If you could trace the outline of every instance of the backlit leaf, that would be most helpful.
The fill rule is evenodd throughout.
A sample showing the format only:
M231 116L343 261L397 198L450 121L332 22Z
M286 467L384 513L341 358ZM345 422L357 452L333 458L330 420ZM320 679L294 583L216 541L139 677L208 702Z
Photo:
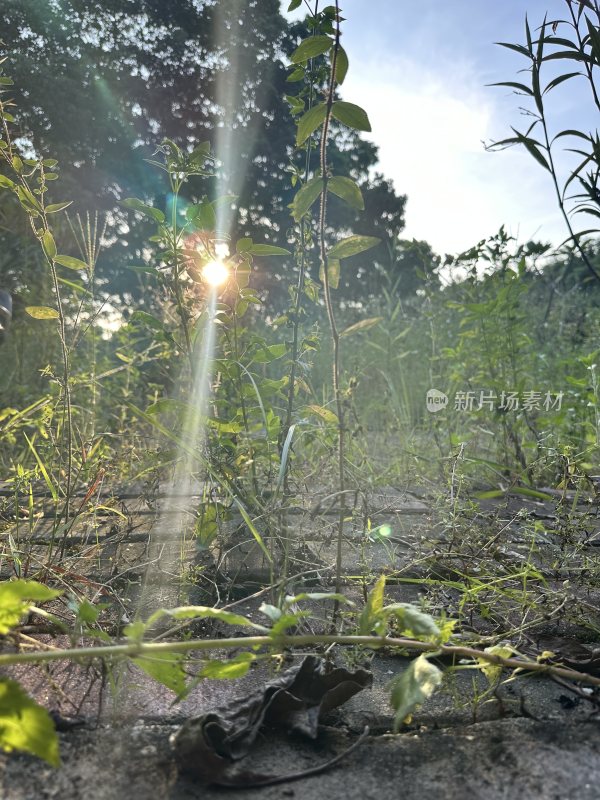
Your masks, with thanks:
M165 216L162 211L153 207L149 206L136 198L128 198L120 202L125 207L141 213L159 223L163 223L165 220Z
M5 580L0 585L0 635L5 635L13 628L20 623L21 619L31 606L37 603L45 602L58 597L61 593L35 581L27 580Z
M52 260L55 258L57 251L55 241L50 231L45 231L41 238L43 248L45 253L50 260Z
M253 244L249 252L253 255L263 256L280 255L291 255L290 251L284 248L266 244Z
M350 326L343 331L340 335L343 336L347 336L352 334L356 332L363 331L367 330L373 327L382 321L383 317L375 317L362 320Z
M314 404L310 404L312 405L307 406L307 410L320 417L326 422L330 424L338 424L338 418L336 414L330 410L321 406Z
M181 653L166 652L162 651L160 652L152 653L131 659L135 664L154 679L179 695L184 694L186 687L185 681L186 677L183 667L183 657Z
M299 191L297 192L291 205L292 216L297 223L309 210L321 193L323 182L321 177L314 177L301 187Z
M364 210L364 200L361 191L356 182L349 178L342 176L333 176L328 181L328 190L342 199L352 207L359 210Z
M335 101L332 106L332 115L339 121L350 128L362 131L371 132L371 126L367 114L360 106L344 101Z
M386 622L383 613L384 596L386 580L385 575L382 574L375 584L367 599L367 601L359 619L359 633L363 635L370 635L374 631L379 635L385 635Z
M48 205L45 208L46 213L56 213L65 209L71 205L73 201L67 201Z
M395 711L394 730L398 732L404 720L420 705L431 696L442 680L442 673L436 666L430 663L424 655L419 655L400 676L395 679L392 684L391 703Z
M58 738L51 718L46 710L37 704L27 695L16 681L3 679L0 682L0 747L6 752L17 750L29 753L43 759L55 767L60 765L59 747Z
M295 64L302 63L312 58L327 52L332 46L332 39L324 35L316 35L304 40L292 54L290 57L291 62Z
M87 264L81 260L74 257L63 255L57 255L55 258L55 262L63 266L73 270L87 270Z
M298 124L296 142L297 146L302 145L306 140L324 121L327 113L327 108L325 104L321 103L308 110L299 120Z
M353 235L339 242L330 249L328 254L330 258L334 258L341 259L353 256L372 248L381 242L378 238L370 236Z
M44 320L51 319L55 319L59 318L59 314L57 310L53 308L45 306L29 306L25 308L27 314L36 319Z
M348 57L344 48L340 47L338 51L336 62L336 72L335 74L336 82L341 85L343 83L347 73L349 64Z

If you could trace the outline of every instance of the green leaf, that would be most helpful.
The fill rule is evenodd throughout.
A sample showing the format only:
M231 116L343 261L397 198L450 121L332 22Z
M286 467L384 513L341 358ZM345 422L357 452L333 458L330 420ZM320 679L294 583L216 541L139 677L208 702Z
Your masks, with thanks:
M214 660L206 662L198 674L199 677L214 679L235 679L244 676L248 672L250 665L255 659L254 653L241 653L226 661Z
M58 738L52 720L47 711L33 701L16 681L1 679L0 684L0 747L6 752L17 750L27 752L43 759L53 766L58 767L60 763Z
M352 207L359 210L364 210L364 200L360 189L355 181L347 177L341 176L333 176L328 181L328 190L346 202Z
M132 322L137 321L157 331L164 333L164 326L161 321L152 315L146 312L137 310L133 313L131 319Z
M238 240L236 244L236 252L240 253L249 252L253 245L253 241L251 237L246 236Z
M336 62L336 71L335 76L336 82L340 85L343 83L347 73L349 64L347 54L344 48L340 47L338 51Z
M167 616L177 620L198 618L201 619L216 619L227 624L254 628L261 631L267 630L264 626L256 624L244 616L216 608L200 606L184 606L171 609L160 609L152 614L146 622L146 627L150 627L157 621Z
M554 498L550 495L541 491L536 490L523 487L512 487L510 490L510 494L516 494L541 500L546 501L552 501Z
M367 132L371 132L371 126L366 112L360 106L344 101L335 101L332 106L332 114L338 121L351 128Z
M442 673L436 666L430 663L424 655L419 655L400 676L394 679L392 683L391 702L395 711L394 732L398 732L404 720L420 705L431 696L442 680Z
M316 35L308 38L303 41L291 55L290 59L293 64L297 64L305 62L312 58L322 54L331 49L333 42L330 37L323 35Z
M483 658L478 658L477 660L480 669L484 674L490 684L495 684L500 678L504 668L501 664L495 664ZM484 652L492 655L496 655L507 659L512 657L515 651L512 647L505 645L496 645L484 649Z
M61 592L53 590L42 584L28 580L7 580L0 583L0 635L5 635L13 628L19 624L24 614L36 603L49 601L59 596Z
M341 270L341 264L339 260L329 258L327 264L327 275L329 287L336 290L339 286ZM325 274L323 264L321 261L319 272L319 279L324 285L325 281Z
M394 615L403 634L411 635L417 638L424 638L438 640L440 636L440 630L432 617L410 604L406 603L397 603L385 607L384 611L388 617Z
M207 201L189 206L186 211L186 216L198 229L212 231L216 230L216 215L213 205Z
M36 319L44 320L51 319L55 319L59 318L59 314L57 310L53 308L45 306L29 306L25 308L27 314Z
M253 354L253 361L257 363L268 363L281 357L286 354L287 350L286 343L276 344L262 347Z
M291 0L288 7L288 12L290 12L296 10L301 5L302 1L303 0Z
M297 66L291 73L287 78L285 82L297 82L303 80L305 75L305 69L301 66Z
M359 331L364 331L369 329L373 327L382 321L383 317L375 317L362 320L350 326L341 332L340 336L347 336Z
M307 410L320 417L329 424L338 424L338 418L336 414L328 409L324 407L314 404L306 406Z
M43 248L45 253L50 260L52 260L56 257L57 250L54 238L50 231L45 231L41 238Z
M185 692L186 686L185 682L186 676L183 666L183 658L182 654L162 651L130 659L151 677L177 694L181 695Z
M210 155L211 146L210 141L204 141L195 146L189 156L190 162L201 163L211 156Z
M74 270L87 270L87 264L83 261L74 257L63 255L56 255L54 260L57 263L69 269Z
M378 238L370 236L353 235L339 242L331 248L328 254L329 258L334 258L341 259L351 257L374 247L381 242Z
M163 223L165 220L165 216L163 212L151 206L149 206L136 198L128 198L120 202L125 207L141 213L159 223Z
M384 594L386 581L386 577L382 574L377 581L369 596L359 619L359 633L362 635L370 635L374 631L379 635L385 635L386 627L386 621L383 612Z
M296 142L297 146L302 145L311 134L324 122L327 112L326 104L322 103L308 110L299 120L298 124Z
M291 255L290 251L284 248L265 244L253 244L249 251L253 255L263 256L278 255Z
M321 177L314 177L302 186L295 196L291 205L292 215L295 221L299 222L303 216L307 213L321 193L323 182Z
M0 175L0 187L10 189L14 189L15 185L15 184L12 180L7 177L3 175Z
M55 503L58 503L58 491L54 485L45 465L35 447L33 440L30 440L26 433L24 431L24 436L27 443L36 460L41 473Z
M62 202L48 205L45 208L46 213L56 213L65 209L71 205L73 201Z

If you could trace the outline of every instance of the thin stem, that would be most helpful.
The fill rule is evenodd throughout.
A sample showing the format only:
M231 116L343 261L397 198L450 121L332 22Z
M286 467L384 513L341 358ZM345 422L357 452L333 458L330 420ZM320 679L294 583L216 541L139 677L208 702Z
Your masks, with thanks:
M341 359L340 348L340 338L336 323L331 294L328 270L328 260L326 242L326 220L328 181L327 142L334 100L336 67L340 43L339 5L336 0L336 27L329 86L326 102L326 115L324 120L321 140L320 157L321 174L323 182L320 201L319 230L320 255L323 273L324 293L333 346L333 385L338 421L338 489L340 493L340 503L337 536L336 571L336 592L340 592L341 584L343 532L346 513L345 488L345 450L344 409L340 384ZM334 609L334 622L337 617L340 605L336 602Z
M460 645L445 645L402 638L353 635L307 635L272 636L266 635L209 639L151 642L133 642L122 644L80 648L44 650L33 652L0 654L0 667L28 663L42 663L72 659L136 657L162 653L177 653L244 648L275 647L279 649L319 645L345 645L378 649L384 647L414 652L429 653L461 659L465 658L495 664L514 671L518 670L549 674L593 686L600 686L600 678L565 667L561 667L522 658L508 658L487 651Z

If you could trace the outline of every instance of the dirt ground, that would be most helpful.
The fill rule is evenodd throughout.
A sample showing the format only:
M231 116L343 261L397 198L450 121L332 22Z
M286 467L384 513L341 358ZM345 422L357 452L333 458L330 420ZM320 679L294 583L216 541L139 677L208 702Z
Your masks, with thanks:
M221 797L229 791L241 797L342 799L399 797L417 800L429 793L448 799L595 800L600 797L600 716L588 690L570 688L547 677L520 676L491 693L481 672L468 670L452 673L440 691L426 702L400 734L392 735L389 680L410 663L406 658L379 655L370 663L374 683L325 719L315 742L290 735L284 730L264 729L242 767L280 777L313 768L347 749L369 725L370 735L343 760L319 775L267 787L227 789L204 786L178 770L169 739L186 719L247 695L273 676L267 667L259 666L239 681L203 680L183 703L172 706L172 694L130 664L118 673L112 691L100 673L83 665L57 663L50 668L16 668L10 671L37 700L57 714L63 765L57 770L34 758L19 754L0 755L0 799L5 800L131 800L174 800ZM144 563L154 565L153 579L162 605L177 604L177 592L163 580L157 551L167 564L169 542L152 529L151 515L140 516L144 523L129 540L108 529L94 563L103 581L128 577L131 609L138 603ZM369 548L367 569L375 574L382 569L407 567L406 575L420 576L413 557L430 535L432 521L427 506L414 496L398 493L380 499L377 522L393 521L395 534L391 541ZM224 590L229 574L249 592L265 578L263 561L250 542L229 549L221 564ZM331 555L326 535L312 536L310 509L296 521L299 530L304 530L303 551L295 554L311 563L326 586ZM518 556L523 511L551 518L551 507L520 500L517 508L505 507L506 518L517 520L506 536L505 547ZM365 555L348 534L346 568L365 569ZM388 588L395 600L418 601L419 583ZM256 619L262 598L236 601L236 611ZM549 626L546 634L574 635L572 631ZM588 586L587 598L595 597Z

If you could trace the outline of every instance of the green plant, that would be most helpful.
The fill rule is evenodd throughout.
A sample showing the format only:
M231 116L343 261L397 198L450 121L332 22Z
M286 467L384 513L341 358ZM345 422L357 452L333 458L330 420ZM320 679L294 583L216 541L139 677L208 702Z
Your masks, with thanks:
M556 196L569 236L592 278L600 282L600 274L590 258L583 242L585 235L598 233L598 228L593 228L580 232L576 232L571 218L578 213L600 218L598 183L600 175L600 140L597 132L589 134L575 128L554 131L548 106L548 95L567 81L583 79L589 89L591 104L598 112L600 105L596 74L600 61L600 7L597 0L565 0L567 19L548 20L547 15L533 35L527 17L525 21L526 43L498 43L503 47L518 53L528 61L529 84L512 81L504 81L492 85L511 87L518 95L525 96L534 105L525 112L533 120L524 133L513 128L513 136L491 144L489 148L494 149L517 145L523 146L539 165L549 173ZM556 149L565 142L569 144L569 149L581 158L577 166L563 176L556 157ZM558 60L567 67L544 82L546 74ZM568 195L577 185L580 190L574 196Z

